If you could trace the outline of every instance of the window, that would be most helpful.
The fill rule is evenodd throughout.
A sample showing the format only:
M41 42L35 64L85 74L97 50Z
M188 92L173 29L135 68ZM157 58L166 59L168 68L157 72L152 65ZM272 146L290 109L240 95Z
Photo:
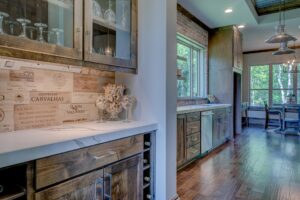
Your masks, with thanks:
M250 105L259 106L265 105L264 104L264 102L268 102L269 96L269 66L267 65L264 65L260 66L252 66L250 69Z
M249 92L250 96L249 97L251 106L263 106L265 101L268 105L277 104L281 104L286 102L287 96L291 95L295 95L297 98L297 103L300 103L300 74L292 73L288 73L284 72L284 66L280 64L275 64L271 65L250 66L250 84ZM300 65L297 67L300 68Z
M182 78L177 81L177 89L179 98L193 98L202 97L206 96L206 72L205 61L206 49L200 45L184 37L185 36L178 35L177 40L177 68L182 74Z

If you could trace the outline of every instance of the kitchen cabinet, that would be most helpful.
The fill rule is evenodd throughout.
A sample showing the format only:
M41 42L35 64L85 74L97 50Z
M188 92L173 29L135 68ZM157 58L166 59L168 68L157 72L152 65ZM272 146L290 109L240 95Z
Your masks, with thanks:
M87 174L63 183L57 185L36 193L35 198L35 200L59 200L63 199L74 200L80 200L84 199L95 200L104 200L104 195L103 190L104 192L103 183L103 169L101 169Z
M137 64L137 0L85 0L85 8L84 25L85 29L84 40L84 60L108 65L112 65L130 68L135 68Z
M228 140L230 136L229 128L229 110L225 108L223 109L216 109L214 110L213 123L213 133L212 140L213 148L215 148L219 146Z
M62 199L79 200L85 199L94 200L101 200L120 199L120 197L125 200L137 200L141 199L142 193L142 154L139 154L133 157L116 163L108 166L103 169L95 171L71 180L46 189L36 193L35 198L37 200L58 200Z
M177 166L182 166L180 165L184 164L186 158L185 154L186 146L186 115L178 115L177 118Z
M111 71L136 72L137 64L137 0L66 0L62 1L50 0L13 0L11 1L0 1L0 48L0 55L3 56L64 64L69 65L98 67L99 69L103 69Z
M47 0L43 1L39 0L29 0L25 1L21 0L15 0L11 1L0 1L0 46L15 49L22 50L25 52L40 53L79 60L83 58L82 48L83 18L82 0L73 0L59 1Z
M96 145L43 158L25 164L9 167L4 169L0 169L0 199L48 200L119 200L117 199L128 200L155 199L154 187L155 181L154 167L155 157L155 132L151 132L112 141Z
M242 40L242 35L238 28L234 26L233 29L233 34L234 54L233 59L234 57L234 67L238 69L243 70L243 57Z
M179 115L177 115L177 165L179 168L183 166L200 155L201 142L200 129L200 112L194 112L192 113L185 114Z
M143 166L142 153L131 158L119 162L104 168L104 200L118 199L129 200L138 200L142 199L143 189Z

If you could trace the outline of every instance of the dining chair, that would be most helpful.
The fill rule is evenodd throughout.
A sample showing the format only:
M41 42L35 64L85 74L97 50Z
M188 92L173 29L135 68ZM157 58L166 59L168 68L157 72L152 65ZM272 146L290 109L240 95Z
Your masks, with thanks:
M283 108L282 106L270 107L269 107L266 102L264 107L265 109L265 123L264 127L266 131L281 131L283 128L282 124L283 120L283 111L282 113ZM267 129L270 127L268 126L276 127L272 129ZM270 117L273 116L275 116L274 117ZM276 118L273 118L275 117L276 115ZM272 122L275 121L275 123Z

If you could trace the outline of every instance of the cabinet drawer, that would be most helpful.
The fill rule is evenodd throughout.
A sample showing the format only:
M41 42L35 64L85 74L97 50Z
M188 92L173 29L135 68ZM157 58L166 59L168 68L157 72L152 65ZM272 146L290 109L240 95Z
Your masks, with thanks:
M35 200L60 200L64 199L81 200L85 199L94 200L102 199L103 193L103 170L98 170L100 171L95 171L85 175L76 178L49 188L39 192L35 194Z
M189 134L200 132L200 121L196 121L192 122L188 122L187 125L187 135L191 135Z
M198 143L200 143L200 132L187 136L186 144L188 148L189 147L190 147Z
M197 144L187 149L186 152L187 160L189 160L199 155L200 153L200 144L201 143Z
M187 116L187 122L199 121L201 116L200 113L201 112L196 112L192 113L188 113Z
M114 141L93 146L77 150L49 157L37 160L36 163L36 190L70 178L79 175L125 158L134 155L143 151L143 135L139 135Z

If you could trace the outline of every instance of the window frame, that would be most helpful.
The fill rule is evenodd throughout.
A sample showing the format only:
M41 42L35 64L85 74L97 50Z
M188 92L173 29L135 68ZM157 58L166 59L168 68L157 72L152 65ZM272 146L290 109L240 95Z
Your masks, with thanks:
M177 43L175 44L180 44L185 46L191 49L190 54L190 64L191 62L190 69L190 96L185 96L179 97L177 94L177 98L181 100L197 99L206 98L207 96L207 65L206 63L207 49L204 45L200 44L189 38L179 33L177 33ZM193 70L193 60L194 56L192 52L197 51L197 57L198 63L197 61L198 68L197 79L198 85L198 89L197 94L198 92L199 96L194 96L193 91L194 81L194 77L192 72ZM177 65L176 68L178 67ZM178 92L178 87L177 90Z
M285 90L283 91L291 90L296 97L296 101L298 105L298 92L300 92L300 83L298 88L298 77L300 82L300 75L299 78L297 73L292 73L293 79L293 84L292 82L293 87L289 89L290 88L281 88L283 89L277 88L273 88L273 66L276 65L282 65L282 63L273 63L271 64L258 64L249 66L248 69L249 78L248 79L248 100L250 104L251 102L251 91L254 90L258 91L259 90L268 91L268 102L267 100L268 105L273 105L273 91L278 91ZM269 70L269 88L267 89L251 89L251 67L256 67L258 66L268 66ZM257 105L249 105L252 107L261 107L263 106ZM300 68L300 64L298 67Z

